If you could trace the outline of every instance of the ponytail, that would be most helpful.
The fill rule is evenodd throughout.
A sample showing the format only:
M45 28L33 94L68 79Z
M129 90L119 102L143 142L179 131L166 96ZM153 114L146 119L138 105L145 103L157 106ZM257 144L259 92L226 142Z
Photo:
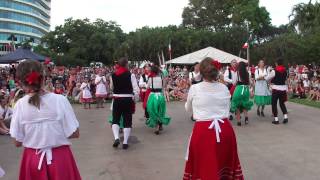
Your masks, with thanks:
M19 64L19 65L17 69L17 76L21 83L25 86L30 90L30 93L33 93L29 99L29 103L40 109L40 95L44 77L44 71L43 66L39 62L31 60L27 60Z
M33 105L39 109L40 109L40 87L37 91L36 89L34 93L29 99L29 104Z

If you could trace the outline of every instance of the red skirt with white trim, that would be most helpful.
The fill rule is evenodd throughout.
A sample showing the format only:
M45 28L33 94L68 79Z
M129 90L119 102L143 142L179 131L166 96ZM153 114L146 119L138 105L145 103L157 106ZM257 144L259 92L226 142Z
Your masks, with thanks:
M26 148L24 150L23 155L21 163L19 180L81 180L81 178L75 161L73 155L69 146L60 146L62 147L52 148L52 157L53 157L51 165L47 165L47 162L45 156L39 171L38 169L38 162L39 164L41 154L36 154L36 149Z
M244 180L240 163L238 156L237 149L237 144L235 134L231 125L228 119L224 119L224 123L220 123L221 131L220 136L221 142L217 143L215 131L214 129L209 129L211 122L196 122L194 127L190 141L188 159L186 163L185 171L184 175L183 180Z

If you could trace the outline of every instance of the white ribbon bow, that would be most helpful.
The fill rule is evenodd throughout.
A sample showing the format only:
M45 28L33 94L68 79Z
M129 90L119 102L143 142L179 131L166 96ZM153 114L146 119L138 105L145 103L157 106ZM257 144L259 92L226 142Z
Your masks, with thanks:
M45 155L46 157L47 165L51 165L52 163L52 149L50 148L46 148L42 149L36 151L37 156L39 154L41 154L38 166L38 170L41 170L41 168L43 161Z
M220 143L220 133L222 132L221 129L220 124L218 123L223 123L225 122L221 119L214 119L211 124L210 123L209 129L215 129L216 137L217 142Z

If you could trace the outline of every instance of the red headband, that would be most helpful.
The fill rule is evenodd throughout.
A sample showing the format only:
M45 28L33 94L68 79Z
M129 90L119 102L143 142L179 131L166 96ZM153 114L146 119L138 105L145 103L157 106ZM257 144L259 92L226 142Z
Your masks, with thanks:
M25 80L28 84L29 85L37 85L41 82L41 78L42 78L40 74L37 72L34 71L32 72L27 75Z
M222 66L221 63L216 60L214 60L213 59L212 64L217 70L220 70Z

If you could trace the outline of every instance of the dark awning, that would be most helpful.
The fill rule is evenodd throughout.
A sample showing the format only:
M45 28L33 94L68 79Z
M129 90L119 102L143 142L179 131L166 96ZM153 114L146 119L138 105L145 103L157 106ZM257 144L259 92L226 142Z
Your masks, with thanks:
M45 61L46 57L37 54L33 52L29 49L20 48L15 51L0 57L0 64L6 64L15 63L22 60L30 60Z

